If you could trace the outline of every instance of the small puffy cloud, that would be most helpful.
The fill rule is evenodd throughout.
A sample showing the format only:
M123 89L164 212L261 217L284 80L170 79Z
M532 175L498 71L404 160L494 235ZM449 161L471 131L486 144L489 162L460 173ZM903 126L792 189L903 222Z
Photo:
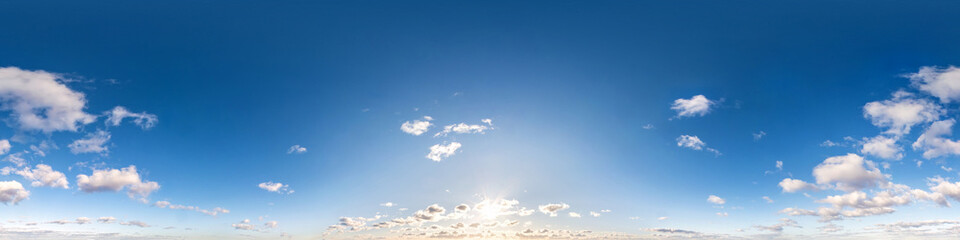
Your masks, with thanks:
M148 227L152 227L150 225L144 222L135 220L130 220L132 221L121 222L119 223L120 225L135 226L144 228Z
M86 100L83 93L73 91L61 82L62 76L57 74L41 71L22 70L16 67L0 67L0 109L11 111L11 115L18 128L25 130L36 130L48 133L58 131L76 131L79 126L93 122L97 118L85 112Z
M804 190L810 190L817 189L815 185L806 182L798 179L784 178L779 184L783 192L791 193Z
M863 107L864 117L870 119L873 125L880 127L889 128L885 133L897 135L903 135L909 133L912 127L918 124L937 120L944 114L944 110L938 105L925 99L918 99L899 97L900 95L896 95L893 99L868 103Z
M798 223L794 220L785 218L781 218L779 223L769 226L764 226L758 225L754 227L758 229L759 230L764 231L768 231L772 232L779 233L783 231L785 227L799 227Z
M262 189L266 190L270 192L274 192L282 194L290 194L294 192L294 191L289 189L289 185L287 185L277 182L275 183L271 181L267 181L269 182L265 182L258 184L258 187Z
M30 192L24 189L23 185L16 181L0 181L0 202L7 204L16 204L21 201L29 198Z
M475 124L477 125L472 125L464 123L449 125L445 126L443 130L435 134L434 137L446 136L450 133L467 134L475 134L477 133L482 134L488 130L493 129L492 125L492 120L488 119L483 120L490 120L491 124L483 125Z
M663 216L662 217L658 217L657 220L660 221L668 220L669 218L670 217Z
M707 151L715 153L716 155L720 155L720 152L715 149L705 147L706 145L699 137L695 136L686 135L682 135L676 139L678 147L690 148L698 151L706 149Z
M601 215L602 214L594 211L590 211L589 214L594 217L600 217Z
M878 157L885 159L892 160L900 160L904 156L902 152L903 149L896 143L897 139L895 138L890 138L882 135L872 138L866 139L860 151L861 153Z
M437 144L430 147L430 153L425 157L437 162L441 161L445 158L449 157L455 154L458 149L462 146L459 142L452 142L445 144Z
M726 212L716 212L715 214L718 216L722 217L726 217L730 215Z
M71 152L75 154L88 153L93 153L106 154L110 151L106 145L111 137L110 133L102 130L99 130L93 133L87 134L86 138L78 139L72 143L68 145Z
M813 175L816 179L816 184L834 184L838 190L847 191L853 191L876 186L882 182L886 182L886 178L872 161L866 160L862 157L851 152L850 154L832 157L828 158L823 162L814 168Z
M948 103L960 100L960 68L952 66L944 68L933 66L925 66L920 68L918 72L907 75L915 87L920 90L938 98L944 103Z
M307 152L307 150L306 148L301 146L302 145L293 145L288 149L287 154L292 154L296 153L297 154L301 154Z
M722 205L726 203L726 202L724 199L714 195L710 195L707 200L707 201L712 203L715 204Z
M697 95L687 99L676 99L672 105L671 109L677 112L676 118L699 116L703 116L707 114L710 110L712 106L716 104L716 102L712 100L707 99L704 95Z
M266 222L265 222L263 227L266 229L274 229L278 227L278 221L268 221Z
M132 165L126 168L116 169L95 170L90 176L82 174L77 175L77 184L80 190L87 193L111 191L116 192L126 188L128 195L132 198L136 195L146 198L150 194L160 188L158 182L145 181L141 181L141 177L137 171L135 166Z
M778 170L782 170L783 168L783 162L781 161L776 161L776 165L775 166Z
M418 136L428 131L430 126L432 126L431 121L434 119L429 116L424 116L424 120L418 120L408 121L404 122L401 126L401 130L406 133Z
M557 216L557 212L570 208L570 206L564 203L550 203L552 204L541 205L538 207L540 211L541 212L550 216L553 217Z
M76 219L76 223L79 224L87 224L91 222L91 219L86 217L79 217Z
M232 224L231 226L239 230L256 230L256 228L253 224L249 223L252 222L248 219L245 219L241 221L242 222Z
M138 113L134 113L129 111L125 108L121 106L117 106L106 113L108 117L106 120L106 124L110 126L119 126L123 119L128 118L132 118L134 123L139 126L143 129L149 129L153 127L159 121L156 115L144 112Z
M950 136L952 132L952 126L957 122L953 119L934 122L912 145L915 150L919 150L923 151L923 157L929 159L947 155L960 155L960 141L947 139L945 136Z
M26 168L16 171L15 173L31 181L31 185L35 187L45 186L50 187L68 188L68 182L65 175L61 172L53 170L51 166L43 164L39 164L33 169Z
M102 223L112 223L116 221L116 218L108 216L109 217L99 217L97 220L97 222Z
M573 218L581 218L581 215L579 213L573 212L568 212L568 215Z
M766 201L768 203L772 203L774 202L771 198L767 196L763 196L762 199Z
M10 140L5 139L1 139L3 140L0 140L0 155L8 153L12 147L12 146L9 141Z
M387 202L385 203L381 203L380 206L388 207L392 207L397 205L391 202Z

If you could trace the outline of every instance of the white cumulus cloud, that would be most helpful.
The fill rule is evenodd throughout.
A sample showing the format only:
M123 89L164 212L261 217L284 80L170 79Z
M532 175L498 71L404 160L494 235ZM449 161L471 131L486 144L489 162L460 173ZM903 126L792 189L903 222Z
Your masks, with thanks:
M92 153L107 154L109 151L107 144L111 137L110 133L102 130L97 131L89 134L84 138L76 140L72 143L68 145L72 153L76 154L87 153Z
M0 181L0 202L7 204L16 204L23 200L28 199L30 195L30 192L24 189L23 185L16 181Z
M43 71L35 71L25 70L15 67L0 67L0 109L11 111L11 116L18 127L25 130L37 130L47 133L58 131L76 131L79 126L93 122L97 118L85 112L86 100L83 93L73 91L61 82L62 78L60 75Z
M423 116L424 120L418 120L408 121L404 122L401 126L401 130L406 133L418 136L428 131L430 126L432 126L432 122L433 118L429 116Z
M672 105L670 109L677 111L677 118L685 117L702 116L706 115L710 111L712 106L716 104L716 102L712 100L707 99L704 95L697 95L687 99L676 99Z
M135 124L139 126L143 129L149 129L153 127L158 121L157 115L146 113L147 112L136 113L128 111L125 107L120 106L116 106L110 111L106 113L108 117L106 120L106 124L110 126L119 126L123 119L127 118L131 118Z
M952 66L944 68L933 66L926 66L920 68L918 72L907 75L914 86L920 90L938 98L944 103L948 103L960 100L960 68Z
M459 142L452 142L445 144L437 144L430 147L430 153L425 157L437 162L441 161L445 158L449 157L455 154L458 149L462 146Z
M94 170L90 176L82 174L77 175L77 184L80 190L87 193L111 191L116 192L126 188L128 195L132 198L137 195L145 198L161 186L156 182L146 181L142 181L140 176L135 166L132 165L126 168L116 169Z
M266 190L270 192L274 192L282 194L290 194L294 192L293 190L289 189L289 185L287 185L277 182L267 181L269 182L265 182L258 184L258 187L262 189Z

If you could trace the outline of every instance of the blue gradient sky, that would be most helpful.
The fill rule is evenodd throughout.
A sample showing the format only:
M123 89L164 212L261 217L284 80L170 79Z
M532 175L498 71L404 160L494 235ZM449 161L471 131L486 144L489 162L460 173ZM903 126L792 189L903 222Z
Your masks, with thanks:
M921 200L896 207L893 213L823 222L816 216L792 216L778 212L786 208L815 209L826 205L816 200L848 192L829 188L789 193L777 184L786 177L816 183L812 170L830 157L855 153L877 164L890 181L926 191L935 175L957 181L955 153L928 159L911 146L933 121L922 122L897 140L904 157L890 160L862 153L863 139L880 135L886 128L875 126L864 114L865 103L892 99L891 94L901 89L943 107L942 120L957 118L958 103L943 103L904 76L926 67L960 65L959 3L938 1L386 1L0 1L0 66L61 74L58 82L85 96L83 111L99 117L74 129L49 132L22 129L9 107L4 104L0 138L11 140L8 156L45 142L52 145L43 156L28 154L26 167L45 164L67 176L69 189L31 186L20 174L1 175L0 181L17 181L30 191L29 199L0 206L0 238L29 239L41 232L97 234L116 233L115 238L276 239L354 238L368 236L399 237L386 229L328 230L342 218L384 216L365 225L410 215L435 203L451 212L457 204L516 198L519 208L535 209L550 202L570 205L555 218L539 211L529 216L506 215L494 220L518 220L518 225L493 229L513 235L526 229L591 230L591 238L612 232L630 237L793 238L892 235L875 224L957 219L960 210ZM85 192L78 188L76 175L135 165L141 178L161 185L144 202L121 191ZM127 119L120 126L107 126L104 113L118 106L158 117L157 125L145 130ZM72 153L69 144L99 130L109 131L108 153ZM715 102L706 115L677 118L672 103L700 94ZM53 220L106 217L146 222L150 228L113 224L44 224ZM480 119L493 119L485 133L433 136L447 124L482 124ZM231 211L217 216L155 207L155 201ZM433 145L452 142L463 144L454 154L438 162L425 158ZM676 146L680 135L696 136L721 155ZM402 123L432 117L430 131L417 137L401 130ZM948 223L931 229L939 235L899 231L907 236L957 237ZM287 195L257 188L262 182L280 182L296 192ZM788 218L800 225L773 232L756 226L773 226ZM830 224L844 228L838 232L822 232L817 228ZM237 229L243 219L250 219L255 230ZM450 219L417 226L448 225L462 220ZM724 205L707 202L710 194L724 198ZM305 153L287 153L293 144L307 148ZM663 229L682 229L697 234L663 233ZM826 139L846 146L822 147ZM861 190L872 197L883 188ZM278 221L276 229L262 226L267 221ZM594 218L588 212L611 211ZM21 168L9 160L0 165Z

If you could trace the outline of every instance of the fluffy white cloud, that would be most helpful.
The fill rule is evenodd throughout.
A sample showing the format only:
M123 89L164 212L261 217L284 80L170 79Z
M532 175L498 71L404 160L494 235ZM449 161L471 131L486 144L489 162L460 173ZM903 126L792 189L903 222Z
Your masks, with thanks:
M766 132L762 131L760 131L760 132L752 134L755 141L757 141L759 140L767 134Z
M540 211L541 212L550 216L553 217L557 216L557 212L570 208L570 206L564 203L550 203L552 204L541 205L538 207Z
M934 122L913 144L912 147L916 150L922 150L924 158L930 159L946 155L960 155L960 141L951 140L944 137L946 136L950 136L952 127L956 121L952 119Z
M897 138L891 138L881 135L873 138L865 139L865 141L861 148L860 152L866 155L870 155L878 157L885 159L894 160L900 160L904 156L902 152L903 149L897 144Z
M58 131L75 131L80 125L92 123L97 117L84 112L86 102L84 94L72 90L58 80L63 79L60 75L43 71L36 71L24 70L14 67L0 67L0 109L12 111L11 115L19 128L26 130L37 130L47 133Z
M772 203L774 202L771 198L767 196L763 196L762 199L766 201L768 203Z
M600 217L601 215L602 214L594 211L590 211L589 214L594 217Z
M302 145L293 145L288 149L287 154L292 154L296 153L297 154L301 154L307 152L307 150L306 148L301 146Z
M38 164L34 169L26 168L16 171L15 173L31 181L31 185L35 187L45 186L50 187L68 188L68 181L65 175L61 172L53 170L51 166L43 164Z
M477 133L482 134L487 130L493 129L492 124L492 120L488 119L481 120L486 123L487 121L482 120L489 120L489 123L486 125L472 125L464 123L449 125L445 126L443 130L435 134L435 137L444 136L450 133L467 134L473 134Z
M159 189L160 185L156 182L146 181L141 181L141 178L137 171L135 166L131 165L130 167L119 169L95 170L90 176L82 174L77 175L77 184L80 190L88 193L97 192L112 191L117 192L127 187L127 194L132 198L137 195L145 198L154 191Z
M715 149L705 147L706 143L701 140L696 136L682 135L676 139L678 147L688 148L700 151L701 150L706 149L707 151L715 153L716 155L720 155L721 153Z
M917 99L901 97L902 95L895 94L894 98L889 100L870 102L863 107L864 117L870 119L874 126L889 128L886 133L897 135L908 134L913 126L921 123L930 122L937 120L944 114L944 110L938 105L925 99Z
M574 212L568 212L568 215L571 217L575 218L579 218L583 217L578 213Z
M945 68L941 68L933 66L926 66L919 69L917 73L906 75L918 89L940 99L941 102L947 103L960 100L960 68L952 66Z
M282 194L290 194L294 192L293 190L289 189L289 185L286 185L278 182L276 183L269 181L270 182L265 182L258 184L258 187L262 189L266 190L270 192L274 192Z
M425 157L437 162L441 161L445 158L449 157L455 154L458 149L462 146L459 142L451 142L447 144L437 144L430 147L430 153Z
M381 203L380 206L388 207L392 207L396 205L397 204L395 204L391 202L387 202L385 203Z
M716 204L722 205L726 203L726 202L724 199L714 195L710 195L707 200L709 202Z
M85 153L94 153L105 154L110 151L106 145L111 137L110 133L102 130L99 130L95 132L88 134L85 138L76 140L72 143L68 145L72 153L76 154Z
M715 101L709 100L703 95L696 95L689 99L676 99L672 105L670 109L677 111L677 118L684 117L703 116L709 113L711 107L716 104Z
M847 191L853 191L876 186L880 183L886 181L885 177L873 162L865 159L858 155L851 153L846 155L832 157L828 158L823 162L814 168L813 175L816 179L817 184L834 184L838 190Z
M148 129L153 127L159 121L156 115L144 112L138 113L134 113L129 111L125 108L121 106L117 106L106 113L108 117L106 120L106 124L112 126L119 126L123 119L128 118L132 118L134 123L139 126L143 129Z
M782 218L779 223L769 226L764 226L758 225L754 227L758 229L758 230L774 232L779 233L783 231L785 227L799 227L798 223L794 220L786 218Z
M811 190L816 189L816 186L801 180L788 178L784 178L779 184L783 192L791 193L803 190Z
M12 146L9 141L10 140L5 139L1 139L3 140L0 140L0 155L8 153L12 147Z
M428 131L430 126L432 126L431 121L434 119L429 116L424 116L424 120L418 120L408 121L404 122L401 126L401 130L406 133L418 136Z
M24 189L22 185L16 181L0 181L0 202L7 204L16 204L23 200L28 199L30 192Z

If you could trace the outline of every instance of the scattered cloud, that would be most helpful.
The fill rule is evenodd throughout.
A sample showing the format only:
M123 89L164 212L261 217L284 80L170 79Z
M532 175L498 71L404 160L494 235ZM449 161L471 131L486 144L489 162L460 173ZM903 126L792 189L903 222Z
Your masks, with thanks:
M23 200L29 199L30 192L24 189L23 185L16 181L0 181L0 202L7 204L16 204Z
M95 131L97 132L87 134L86 138L78 139L72 143L68 145L71 152L75 154L88 153L96 153L105 155L110 151L106 145L111 137L110 133L102 130Z
M687 148L693 149L698 151L706 149L707 151L712 152L719 156L721 153L714 149L706 147L706 143L703 142L699 137L695 136L686 135L682 135L677 138L677 146Z
M678 113L675 118L691 117L698 116L703 116L710 112L712 106L716 104L716 102L712 100L707 99L704 95L697 95L687 99L676 99L670 108Z
M892 160L899 160L903 158L904 154L902 153L903 149L897 144L897 137L892 138L881 135L871 138L865 138L862 147L860 151L862 154L874 156L885 159Z
M135 166L132 165L126 168L116 169L94 170L90 176L82 174L77 175L77 184L80 190L87 193L111 191L116 192L126 188L129 197L139 196L144 199L161 186L156 182L148 181L141 181L141 178Z
M269 182L265 182L258 184L258 187L267 191L272 192L283 194L290 194L294 192L293 190L289 189L289 185L287 185L277 182L267 181Z
M853 191L876 186L880 183L886 181L885 177L873 162L865 159L858 155L851 153L850 154L832 157L828 158L823 162L814 168L813 175L816 179L817 184L834 184L838 190L847 191Z
M490 123L486 125L471 125L464 123L449 125L445 126L443 130L435 134L434 137L446 136L451 133L466 134L484 134L485 131L493 129L491 119L483 119ZM419 135L418 133L414 135Z
M911 98L901 92L897 92L900 94L895 93L893 99L867 103L863 108L865 118L870 119L874 126L889 128L885 133L895 135L903 135L909 133L912 127L921 123L931 122L937 120L946 112L938 105L925 99L919 99Z
M134 123L139 126L143 129L149 129L155 126L158 121L158 119L156 115L143 112L139 113L135 113L128 111L125 107L119 106L115 106L111 111L106 112L107 118L105 122L108 126L119 126L123 119L128 118L132 118Z
M788 178L784 178L779 184L783 192L791 193L800 191L805 190L813 190L818 188L814 185L801 180Z
M44 186L49 187L55 187L67 189L68 187L68 181L63 173L58 171L53 170L51 166L43 164L39 164L33 169L25 168L12 172L23 177L28 180L32 181L31 186L38 187ZM11 172L6 168L2 170L2 174L6 175Z
M539 211L552 217L555 217L559 211L565 210L569 208L570 208L570 206L564 203L550 203L552 204L541 205L538 207Z
M430 126L432 126L432 122L433 118L429 116L423 116L424 120L416 120L404 122L401 126L401 130L406 133L418 136L428 131Z
M754 141L758 141L766 135L767 135L767 133L763 131L759 131L761 132L751 134L753 135L753 137Z
M930 126L912 145L913 149L923 151L923 157L929 159L949 155L960 155L960 141L952 140L945 138L945 136L950 136L952 132L952 126L957 122L953 119L933 122Z
M307 150L306 148L301 146L302 145L293 145L288 149L287 154L301 154L307 152Z
M430 153L425 157L438 162L455 154L458 149L462 146L459 142L451 142L446 144L437 144L430 147Z
M175 210L182 210L193 211L205 214L211 216L216 216L220 214L225 214L230 213L230 210L219 207L216 207L212 209L203 209L198 207L174 204L168 201L157 201L152 205L159 208L165 208Z
M925 66L920 68L918 72L906 75L911 81L913 86L920 90L938 98L941 102L946 103L954 102L960 99L960 68L952 66L943 68L935 66Z
M15 67L0 67L0 109L11 111L11 116L14 120L15 126L24 130L34 130L49 133L57 131L76 131L79 126L91 123L97 118L85 112L86 100L83 93L73 91L61 82L65 80L60 74L51 73L40 70L36 71L25 70Z
M707 200L707 201L712 203L715 204L722 205L726 203L726 199L725 201L724 199L714 195L710 195Z

